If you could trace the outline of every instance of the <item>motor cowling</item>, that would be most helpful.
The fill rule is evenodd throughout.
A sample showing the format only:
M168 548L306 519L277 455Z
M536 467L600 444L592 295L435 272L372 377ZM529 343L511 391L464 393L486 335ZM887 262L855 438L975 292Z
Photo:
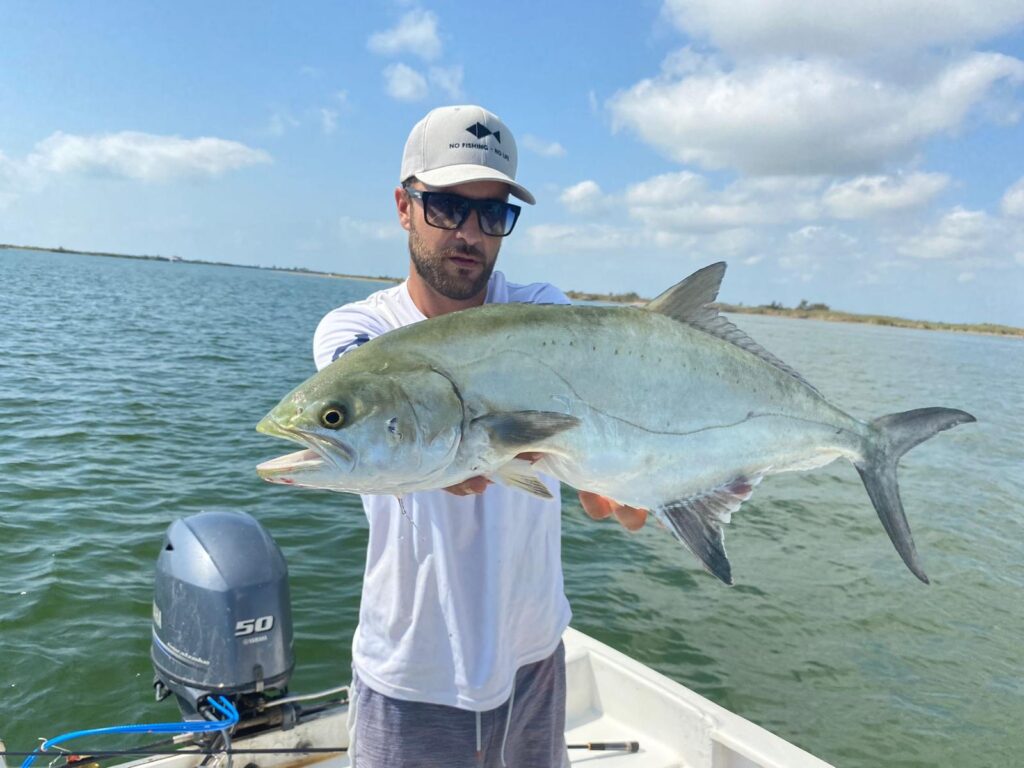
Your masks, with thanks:
M285 693L294 665L293 636L287 566L277 543L255 519L242 511L201 513L174 521L168 529L157 561L154 594L151 656L156 675L157 698L174 693L186 719L200 718L200 702L208 695L230 695L238 701Z

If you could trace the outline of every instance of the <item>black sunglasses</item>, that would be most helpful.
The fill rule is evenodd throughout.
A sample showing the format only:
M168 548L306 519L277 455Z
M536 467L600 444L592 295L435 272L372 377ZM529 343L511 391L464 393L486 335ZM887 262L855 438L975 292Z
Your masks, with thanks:
M406 193L412 198L420 201L423 205L425 221L431 226L452 231L463 225L472 210L477 212L481 231L489 236L504 237L511 233L518 219L521 210L520 206L496 199L474 199L451 193L431 192L405 187Z

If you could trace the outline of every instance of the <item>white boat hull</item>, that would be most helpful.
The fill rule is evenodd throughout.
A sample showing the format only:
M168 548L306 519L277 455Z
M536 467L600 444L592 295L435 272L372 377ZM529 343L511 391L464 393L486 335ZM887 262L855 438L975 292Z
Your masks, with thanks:
M637 741L640 749L635 753L603 751L569 750L572 765L592 765L596 768L831 768L825 762L585 634L571 628L566 631L567 688L566 737L569 744ZM276 730L232 741L232 749L290 749L314 747L348 747L347 706L340 704L304 720L289 731ZM344 768L351 764L344 753L302 755L234 755L234 766L254 764L261 768L297 768L314 765L324 768ZM119 768L197 768L203 755L174 755L145 758L125 764ZM221 756L208 765L223 768L225 757Z
M570 627L564 636L567 655L567 743L631 740L641 743L638 754L570 751L572 765L586 765L593 761L594 768L787 768L830 768L829 764L610 647Z

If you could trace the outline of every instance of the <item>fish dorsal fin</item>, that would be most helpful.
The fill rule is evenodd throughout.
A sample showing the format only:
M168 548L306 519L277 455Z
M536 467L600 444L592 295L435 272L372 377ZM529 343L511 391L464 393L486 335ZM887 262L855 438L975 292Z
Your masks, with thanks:
M806 386L817 392L801 375L751 338L726 318L720 315L715 302L726 268L726 262L718 262L699 270L667 290L646 305L644 309L659 313L728 342L754 355L794 378Z
M692 324L696 320L709 315L717 315L717 310L709 307L716 299L726 268L726 262L718 262L700 269L665 291L646 305L645 309L663 314L681 322Z

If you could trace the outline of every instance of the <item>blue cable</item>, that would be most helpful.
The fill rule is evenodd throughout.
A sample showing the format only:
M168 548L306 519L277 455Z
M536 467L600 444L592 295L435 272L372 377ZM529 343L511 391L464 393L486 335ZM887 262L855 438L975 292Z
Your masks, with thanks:
M71 732L45 741L38 749L23 762L21 768L30 768L35 759L54 745L85 736L127 733L201 733L226 730L237 724L240 718L238 711L230 701L221 695L216 698L210 697L206 700L227 719L218 721L184 722L127 725L115 726Z

